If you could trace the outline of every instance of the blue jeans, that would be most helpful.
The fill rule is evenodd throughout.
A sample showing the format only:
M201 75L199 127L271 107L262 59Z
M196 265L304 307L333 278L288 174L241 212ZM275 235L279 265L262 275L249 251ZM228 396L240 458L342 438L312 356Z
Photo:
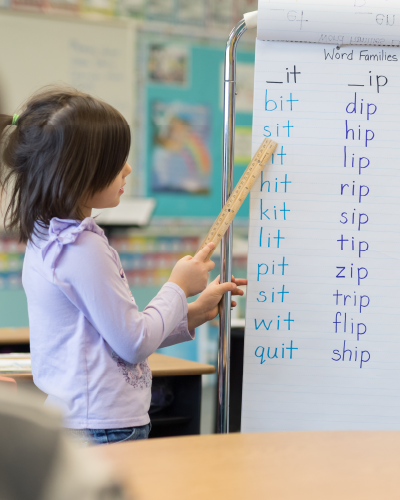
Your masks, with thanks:
M143 426L115 429L65 429L68 436L83 446L88 446L94 444L107 444L138 440L148 438L151 429L151 425L150 423Z

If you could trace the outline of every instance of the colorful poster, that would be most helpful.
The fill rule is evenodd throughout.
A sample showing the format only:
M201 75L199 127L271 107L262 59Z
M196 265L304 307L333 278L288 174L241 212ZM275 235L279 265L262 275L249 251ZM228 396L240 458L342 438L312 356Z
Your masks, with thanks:
M151 166L152 170L151 187L154 192L175 192L198 193L204 194L209 192L211 180L210 131L211 123L209 106L188 104L181 102L175 102L169 103L154 101L152 107L153 142Z
M148 81L151 83L158 83L170 85L187 85L188 63L189 61L188 48L182 45L166 43L156 43L150 45L149 49L148 66Z
M224 58L224 43L204 44L204 40L183 37L172 37L160 36L156 40L153 34L146 34L139 44L139 53L142 57L139 62L140 80L146 84L143 90L143 104L141 108L141 121L144 125L138 138L138 164L142 165L140 184L144 196L154 197L157 201L154 216L171 217L191 216L216 218L221 207L222 128L223 112L220 103L220 94L222 87L222 66ZM198 133L205 147L206 155L212 159L201 162L194 161L194 165L200 167L200 174L195 175L195 188L191 187L182 189L182 184L187 177L188 165L183 165L184 174L181 181L175 179L164 181L162 176L171 171L174 176L174 155L161 144L166 136L169 117L165 116L168 106L172 108L171 103L177 103L189 110L187 114L191 115L193 110L202 110L193 114L205 124ZM149 58L150 48L155 44L168 47L172 45L179 46L180 52L187 54L187 73L185 78L156 77L150 78L149 71ZM240 154L235 175L239 178L248 158L248 133L239 131L240 144L237 150ZM252 108L250 112L238 112L236 118L236 124L240 127L250 127L252 122ZM243 51L243 44L238 54L238 62L254 66L254 53L250 50ZM248 213L248 203L245 202L238 217L245 217ZM201 167L204 171L209 160L211 166L209 176L201 173ZM176 128L180 124L174 121L170 128ZM193 128L193 119L190 115L189 123ZM163 152L161 165L158 159ZM161 104L156 111L156 102ZM186 81L178 85L177 81ZM158 123L161 116L162 124ZM180 113L181 108L175 108Z

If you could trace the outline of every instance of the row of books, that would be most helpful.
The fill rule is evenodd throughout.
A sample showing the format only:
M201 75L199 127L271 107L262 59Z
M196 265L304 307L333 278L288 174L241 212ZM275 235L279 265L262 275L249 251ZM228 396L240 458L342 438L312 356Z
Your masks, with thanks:
M121 254L122 253L137 254L147 253L145 254L175 253L194 254L197 250L200 244L200 239L195 236L145 236L133 235L129 236L123 235L117 235L109 238L110 245Z
M22 270L23 261L24 257L24 253L8 253L0 252L0 273L19 272L23 271Z
M25 254L26 245L24 243L20 243L18 239L8 236L4 235L0 235L0 254Z
M127 231L123 231L109 237L109 241L112 247L118 251L125 274L131 287L161 286L167 281L174 266L179 259L188 254L194 255L200 245L202 239L198 236L186 235L181 236L173 235L169 236L161 235L147 235L143 232L138 234ZM25 245L19 243L17 239L0 235L0 289L16 289L22 286L21 278L23 262L25 251ZM245 269L247 264L247 255L233 255L233 267L234 271ZM219 254L217 251L213 256L213 260L219 265Z
M0 234L0 289L20 289L22 286L22 269L26 246L25 244L20 243L18 239L14 237L2 234Z
M243 17L243 13L257 10L258 0L200 0L0 0L0 7L15 10L25 10L46 13L64 13L72 15L85 15L93 13L111 17L131 17L173 24L215 27L222 25L232 26Z
M25 244L19 242L18 238L2 234L0 237L0 289L7 290L20 289L22 286L22 269L26 246Z
M161 286L167 282L171 273L173 267L180 257L181 256L172 254L165 257L164 262L159 262L159 267L152 267L150 264L152 259L148 259L148 255L139 256L142 258L143 265L149 267L141 267L129 268L129 265L123 265L127 263L125 259L122 263L130 287L135 288L155 286ZM246 269L247 259L243 258L233 258L233 270L234 274L238 270ZM170 258L170 262L168 262L168 258Z
M172 269L178 260L183 257L187 253L153 253L146 254L124 253L120 254L120 258L122 266L125 272L139 270L162 269Z
M146 234L142 232L136 234L129 231L126 232L122 231L113 234L109 239L110 245L119 253L122 266L124 270L129 284L131 288L150 287L160 287L167 281L176 262L185 255L189 254L193 255L197 250L201 241L198 236L186 235L180 235Z

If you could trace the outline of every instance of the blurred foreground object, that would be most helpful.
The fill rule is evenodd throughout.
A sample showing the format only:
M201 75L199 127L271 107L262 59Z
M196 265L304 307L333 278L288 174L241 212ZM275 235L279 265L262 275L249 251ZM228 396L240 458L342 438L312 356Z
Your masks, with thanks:
M121 487L113 480L105 463L97 460L83 460L79 450L64 435L61 425L61 417L55 411L41 405L34 396L18 389L18 394L0 386L0 500L125 500Z

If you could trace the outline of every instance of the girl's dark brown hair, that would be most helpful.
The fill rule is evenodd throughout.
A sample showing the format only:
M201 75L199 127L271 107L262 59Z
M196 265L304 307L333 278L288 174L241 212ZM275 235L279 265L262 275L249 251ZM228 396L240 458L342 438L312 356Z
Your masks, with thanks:
M12 125L12 116L0 114L0 186L2 198L7 194L9 202L5 212L5 226L7 230L18 231L22 243L32 240L33 235L38 233L36 222L41 226L48 226L52 217L80 220L84 218L79 207L85 198L108 187L124 166L129 152L131 139L129 125L120 113L110 105L96 98L68 87L69 88L45 88L32 96L21 113L15 126Z

